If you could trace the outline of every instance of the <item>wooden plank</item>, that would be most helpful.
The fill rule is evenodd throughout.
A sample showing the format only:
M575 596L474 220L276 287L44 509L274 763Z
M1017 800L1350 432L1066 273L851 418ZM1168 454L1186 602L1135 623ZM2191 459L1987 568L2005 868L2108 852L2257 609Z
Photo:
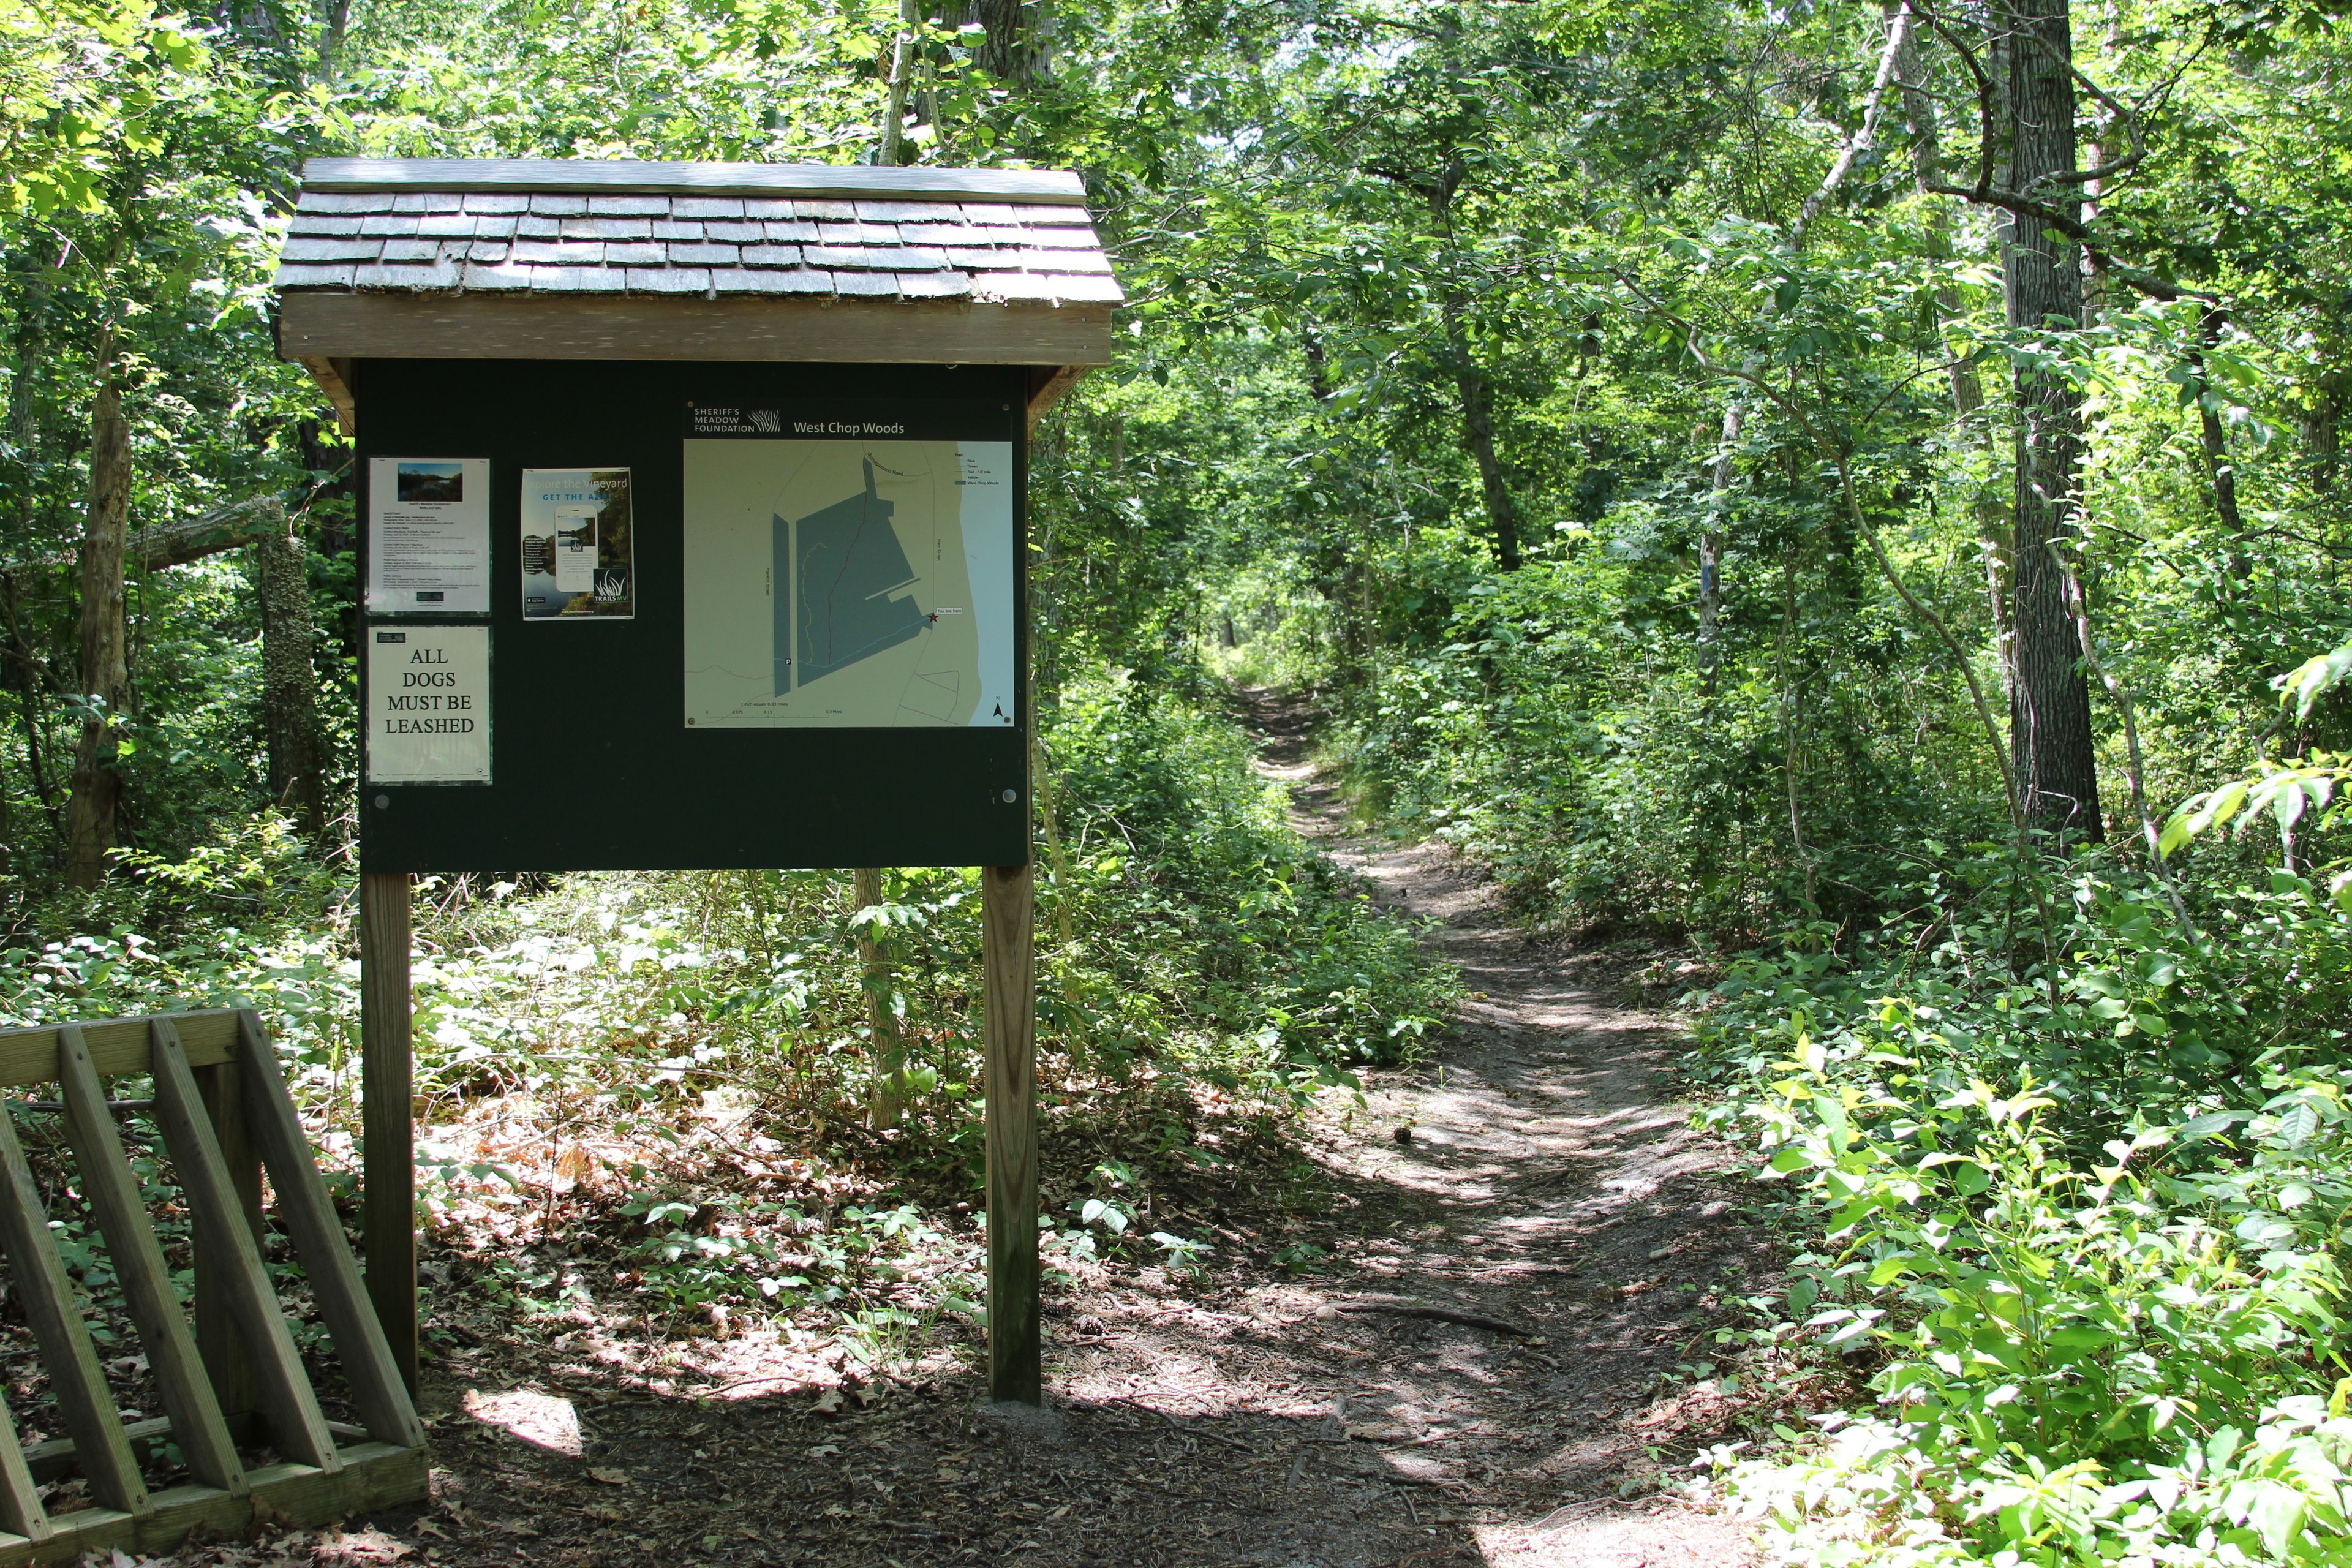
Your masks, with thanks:
M1034 873L1032 866L983 868L984 1095L988 1244L988 1347L991 1398L1036 1405L1042 1402L1035 1106L1033 950Z
M362 1422L373 1438L402 1447L419 1447L425 1438L404 1378L364 1286L257 1013L247 1012L242 1074L250 1125L268 1168L280 1217L289 1233L341 1359Z
M348 437L356 434L356 402L345 372L347 363L320 356L308 356L300 359L300 363L334 409L339 432Z
M1066 364L1052 368L1039 384L1036 379L1038 372L1033 372L1034 389L1027 404L1027 427L1033 436L1040 419L1075 386L1076 382L1085 374L1088 367L1082 364Z
M79 1024L95 1069L102 1076L145 1073L149 1068L152 1016ZM0 1029L0 1086L54 1081L58 1077L57 1037L60 1025ZM192 1067L234 1059L238 1047L238 1016L230 1008L168 1015L178 1027L181 1042Z
M981 303L954 300L914 300L769 296L514 295L485 293L347 292L294 289L280 295L279 351L285 357L598 359L800 363L1108 364L1113 356L1112 307L1107 304Z
M58 1480L75 1471L77 1456L71 1438L56 1438L23 1449L23 1456L36 1484ZM172 1424L168 1416L156 1416L126 1423L123 1431L143 1467L153 1450L173 1440ZM256 1412L223 1416L233 1440L241 1447L266 1447L271 1440L264 1419ZM331 1420L327 1428L341 1448L374 1441L362 1427Z
M520 159L516 160L313 158L305 163L302 184L307 191L513 192L780 196L814 199L950 200L968 198L1023 205L1083 205L1086 195L1083 178L1074 172L709 162Z
M37 1480L30 1465L28 1454L21 1446L14 1422L4 1402L0 1402L0 1524L29 1544L47 1540L53 1530L36 1489Z
M152 1068L158 1113L190 1212L228 1255L218 1279L231 1317L237 1327L257 1381L262 1405L279 1452L327 1470L341 1464L251 1232L247 1228L233 1185L187 1063L169 1020L153 1021Z
M69 1026L59 1029L60 1088L79 1184L96 1219L188 1469L200 1482L236 1494L246 1489L242 1467L193 1342L106 1097L79 1030ZM199 1232L196 1255L202 1260L206 1244Z
M235 1267L235 1255L199 1222L194 1228L196 1342L219 1406L226 1415L247 1413L258 1407L258 1387L226 1303L229 1298L221 1278L224 1268ZM199 1093L221 1151L244 1220L257 1247L266 1248L266 1234L261 1210L260 1163L247 1131L242 1083L243 1062L231 1061L194 1069ZM240 1036L240 1052L250 1052Z
M0 1247L5 1247L17 1294L40 1348L43 1365L67 1428L76 1443L91 1494L104 1506L135 1514L147 1510L147 1493L75 1297L48 1230L47 1215L8 1112L0 1107Z
M200 1530L218 1538L245 1535L263 1518L289 1529L308 1528L425 1498L428 1489L426 1450L366 1442L343 1450L335 1471L289 1462L257 1468L249 1473L250 1492L240 1498L202 1485L165 1489L154 1494L155 1510L142 1517L106 1509L85 1510L51 1520L55 1533L40 1542L0 1540L0 1568L70 1562L86 1552L122 1552L153 1555L169 1552Z
M366 1286L389 1351L413 1398L416 1386L418 1341L415 1258L410 966L410 879L406 874L362 873L361 920L362 1090L362 1238L366 1259Z

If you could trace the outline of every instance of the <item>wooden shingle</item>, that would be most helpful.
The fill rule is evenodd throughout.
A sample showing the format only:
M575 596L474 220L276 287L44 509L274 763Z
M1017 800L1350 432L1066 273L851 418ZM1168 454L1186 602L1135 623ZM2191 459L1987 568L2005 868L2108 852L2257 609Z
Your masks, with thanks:
M1124 301L1075 175L1057 172L610 161L316 159L308 164L276 276L279 351L329 379L336 363L373 358L714 359L1034 364L1047 401L1087 366L1111 359L1113 310Z

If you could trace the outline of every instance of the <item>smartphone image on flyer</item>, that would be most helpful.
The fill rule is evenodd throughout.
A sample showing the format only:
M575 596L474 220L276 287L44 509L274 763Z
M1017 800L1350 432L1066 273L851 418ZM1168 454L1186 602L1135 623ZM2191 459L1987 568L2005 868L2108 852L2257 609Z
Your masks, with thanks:
M520 514L522 615L527 621L633 619L635 597L630 470L625 468L523 470Z

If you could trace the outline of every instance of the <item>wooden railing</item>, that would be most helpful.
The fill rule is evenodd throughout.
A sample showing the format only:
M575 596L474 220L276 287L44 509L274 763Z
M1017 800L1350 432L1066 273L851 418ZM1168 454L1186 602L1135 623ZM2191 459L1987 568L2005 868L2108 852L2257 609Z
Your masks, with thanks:
M118 1413L10 1113L0 1111L0 1241L68 1436L26 1448L0 1403L0 1566L68 1561L89 1551L166 1552L196 1530L238 1534L258 1517L305 1525L425 1495L424 1431L376 1317L258 1016L249 1011L215 1010L120 1021L0 1030L0 1085L55 1083L79 1186L98 1226L166 1414L161 1418L126 1422ZM152 1077L154 1111L194 1226L194 1331L182 1309L108 1099L104 1079L122 1074ZM276 1206L345 1373L358 1426L325 1419L264 1264L260 1174L266 1164ZM142 1455L168 1437L194 1481L150 1491L142 1476ZM74 1472L82 1477L94 1505L51 1516L41 1503L38 1484ZM277 1462L247 1468L245 1451L274 1448Z

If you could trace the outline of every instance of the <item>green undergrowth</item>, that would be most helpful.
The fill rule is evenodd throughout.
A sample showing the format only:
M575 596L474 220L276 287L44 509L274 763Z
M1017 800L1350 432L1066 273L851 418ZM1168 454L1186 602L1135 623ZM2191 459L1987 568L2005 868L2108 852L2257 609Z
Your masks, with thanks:
M892 1346L940 1318L978 1319L982 1159L980 886L971 869L889 869L879 905L853 908L848 872L751 871L428 880L421 885L414 963L421 1202L443 1256L426 1272L524 1324L617 1313L705 1333L792 1311L813 1313L868 1345ZM1108 669L1066 688L1043 726L1036 978L1048 1264L1066 1272L1153 1266L1181 1283L1283 1237L1217 1229L1234 1192L1271 1193L1280 1213L1321 1202L1295 1146L1299 1110L1318 1092L1350 1089L1356 1068L1411 1054L1458 994L1455 980L1287 825L1279 791L1251 773L1246 737L1206 704ZM171 865L131 858L104 892L80 902L52 901L0 954L0 1024L99 1017L235 1002L258 1007L272 1026L330 1164L356 1158L358 981L348 868L317 859L275 816L224 826L212 846ZM877 1068L856 938L875 936L890 967L878 994L906 1047L897 1128L867 1127Z
M1776 1454L1718 1451L1701 1462L1759 1520L1781 1561L1836 1564L2351 1563L2352 1366L2342 1352L2343 1258L2352 1207L2352 875L2286 873L2175 910L2159 888L2110 868L2021 864L1990 850L1872 943L1832 953L1814 937L1739 961L1696 1004L1701 1064L1727 1094L1714 1120L1757 1141L1792 1219L1817 1238L1796 1258L1773 1337L1796 1352L1864 1372L1867 1397Z

